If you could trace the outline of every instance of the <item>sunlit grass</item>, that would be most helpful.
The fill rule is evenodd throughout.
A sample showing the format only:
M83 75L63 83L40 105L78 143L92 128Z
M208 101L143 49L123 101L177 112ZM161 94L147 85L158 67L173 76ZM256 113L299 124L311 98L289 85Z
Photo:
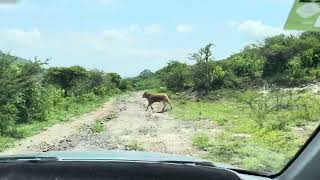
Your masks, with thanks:
M171 113L175 118L180 119L189 120L193 120L208 119L213 121L219 124L226 124L224 123L232 122L238 120L244 120L249 118L249 113L247 109L243 109L239 103L225 101L227 102L197 102L186 101L182 102L178 102L174 103L174 108L172 112Z
M207 151L207 156L203 157L213 161L225 163L256 171L273 172L277 172L287 163L306 140L293 133L292 128L308 124L314 121L319 121L320 112L313 110L317 107L317 96L304 93L298 95L300 95L308 97L293 103L292 109L284 109L265 114L263 121L262 127L257 124L255 113L250 107L233 97L222 97L215 100L209 100L211 97L205 97L196 101L191 101L175 98L174 108L170 113L174 118L181 120L199 121L205 119L214 122L222 132L219 136L212 137L204 132L196 135L193 139L193 146L201 150ZM298 103L311 108L305 109L296 109Z

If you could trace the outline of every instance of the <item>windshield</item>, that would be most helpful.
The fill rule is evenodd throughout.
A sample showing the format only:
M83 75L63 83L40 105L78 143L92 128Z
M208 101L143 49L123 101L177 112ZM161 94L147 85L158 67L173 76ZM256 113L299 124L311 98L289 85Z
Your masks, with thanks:
M284 0L200 1L164 0L160 1L98 0L63 1L7 0L0 3L0 150L2 155L58 151L96 151L119 150L175 154L193 157L251 171L274 174L279 172L303 145L319 123L320 92L320 33L291 30L284 30L283 28L294 1ZM179 156L181 161L189 162ZM82 154L83 160L88 155Z

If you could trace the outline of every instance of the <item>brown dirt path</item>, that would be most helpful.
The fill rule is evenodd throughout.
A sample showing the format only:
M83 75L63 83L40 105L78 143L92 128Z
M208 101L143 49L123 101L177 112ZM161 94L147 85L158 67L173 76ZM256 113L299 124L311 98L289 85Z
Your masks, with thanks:
M69 150L77 151L88 150L138 150L188 155L199 157L205 156L206 152L198 150L192 146L192 139L196 133L204 132L213 137L220 131L210 120L192 121L176 120L169 116L169 112L161 113L157 113L162 107L162 103L154 104L155 111L145 111L147 100L142 98L142 92L135 92L128 95L119 97L112 101L106 103L103 107L92 113L83 116L76 120L62 124L58 124L47 129L46 131L17 143L16 147L5 152L9 153L28 152L35 152ZM92 126L97 119L103 119L102 123L104 130L99 133L94 132Z

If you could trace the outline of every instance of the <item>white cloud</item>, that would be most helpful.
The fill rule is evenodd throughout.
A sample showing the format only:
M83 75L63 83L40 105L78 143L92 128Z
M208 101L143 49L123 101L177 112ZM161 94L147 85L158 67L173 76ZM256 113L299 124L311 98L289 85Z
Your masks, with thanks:
M6 42L13 45L22 46L32 46L37 44L41 40L41 36L42 36L40 32L37 28L35 28L31 30L15 29L0 29L0 37L1 41Z
M268 37L280 34L289 34L289 31L286 31L279 27L276 27L265 24L261 21L251 20L245 20L247 21L239 22L233 21L229 21L228 24L230 27L235 28L240 31L248 34L254 37Z
M90 35L93 36L98 37L101 39L109 41L118 42L123 42L128 43L128 42L133 40L137 34L141 33L142 31L140 26L136 24L133 24L126 27L120 28L116 28L104 30L102 32L95 35L93 34Z
M147 25L144 29L144 32L148 34L157 33L161 32L161 25L159 24L152 24L148 26Z
M152 25L144 26L134 24L123 27L117 27L93 32L79 31L60 32L49 36L46 32L43 32L36 28L30 29L0 29L0 50L5 52L9 51L18 56L29 58L36 56L43 59L50 57L52 59L49 63L53 66L68 66L78 64L90 68L97 68L111 72L118 72L124 75L132 75L137 73L144 68L149 68L155 70L164 65L170 59L183 59L193 51L182 49L149 47L148 41L144 39L148 30L149 33L153 32L158 32L157 27ZM122 66L127 63L137 69Z
M137 24L133 24L131 25L123 28L119 28L109 29L103 31L97 35L91 34L92 37L97 37L91 39L100 39L110 44L111 42L114 43L127 43L132 42L140 35L144 33L148 34L157 33L161 32L161 26L158 24L152 24L144 27Z
M176 26L176 31L181 32L187 33L188 32L193 32L194 30L193 26L185 24L180 24Z

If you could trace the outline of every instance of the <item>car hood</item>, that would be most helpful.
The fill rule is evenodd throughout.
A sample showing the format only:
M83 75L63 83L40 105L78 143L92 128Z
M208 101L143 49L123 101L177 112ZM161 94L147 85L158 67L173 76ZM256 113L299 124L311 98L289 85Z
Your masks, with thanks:
M174 162L175 161L201 162L206 162L211 163L216 166L226 168L234 168L234 167L226 164L213 162L206 160L190 156L179 155L162 153L149 152L137 151L122 151L116 150L118 151L55 151L38 153L10 155L11 156L0 156L0 157L32 157L30 156L39 157L54 157L61 161L107 161L105 160L112 161L145 161L149 162L170 161Z

